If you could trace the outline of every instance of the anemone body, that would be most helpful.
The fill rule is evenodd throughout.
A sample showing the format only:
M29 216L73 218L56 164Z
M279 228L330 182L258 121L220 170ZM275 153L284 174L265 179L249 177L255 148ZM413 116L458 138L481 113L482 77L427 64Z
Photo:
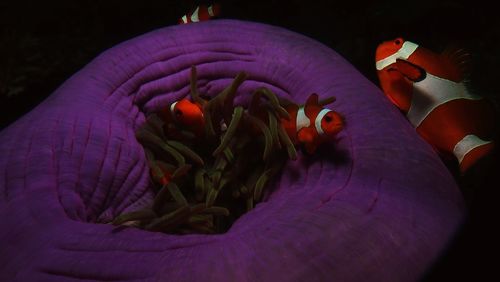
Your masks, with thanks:
M0 133L0 281L9 281L233 281L365 281L369 278L380 281L409 281L418 279L440 255L463 220L464 207L461 195L452 177L429 145L419 138L412 127L386 99L380 90L337 53L312 39L277 27L240 21L222 20L160 29L123 43L106 51L69 79L46 100ZM238 72L245 71L250 77L239 87L236 103L247 103L251 92L262 85L278 95L302 104L310 93L318 93L322 97L336 96L335 109L344 115L347 122L335 146L324 148L314 156L299 155L297 161L290 161L270 189L272 193L249 213L242 216L226 234L175 236L104 224L123 212L137 209L150 203L153 196L144 152L133 133L145 120L144 112L153 112L189 93L190 65L197 65L199 91L211 95L219 93Z

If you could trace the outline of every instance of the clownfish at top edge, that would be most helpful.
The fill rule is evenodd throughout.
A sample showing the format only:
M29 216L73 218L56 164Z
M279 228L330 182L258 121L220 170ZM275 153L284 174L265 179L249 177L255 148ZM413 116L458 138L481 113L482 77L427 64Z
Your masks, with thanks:
M294 144L303 144L309 154L314 153L318 146L324 142L332 139L343 129L344 125L343 117L338 113L332 110L324 108L319 104L318 98L318 94L314 93L309 96L304 106L299 106L295 104L291 104L286 107L286 109L290 116L290 120L285 119L281 119L281 123Z
M180 18L178 21L179 24L185 24L203 21L206 21L216 17L220 16L221 11L220 4L216 3L215 3L211 5L200 5Z
M159 114L160 116L166 124L170 123L174 123L179 126L192 132L199 136L203 135L205 123L203 108L200 104L193 102L186 98L180 100L173 103L169 106L162 109Z
M464 172L481 158L492 150L493 142L489 140L494 130L494 122L495 111L492 105L482 98L471 93L466 83L466 65L469 55L462 49L449 49L440 54L424 48L412 42L399 38L381 43L376 50L376 68L382 90L392 103L396 105L406 116L416 129L419 134L439 152L454 155L458 161L461 172Z

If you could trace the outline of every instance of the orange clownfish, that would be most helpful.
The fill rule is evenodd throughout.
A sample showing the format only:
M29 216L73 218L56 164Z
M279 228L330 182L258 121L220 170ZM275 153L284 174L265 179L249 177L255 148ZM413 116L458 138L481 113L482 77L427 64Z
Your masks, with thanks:
M464 172L478 160L491 151L494 145L490 138L494 131L494 121L495 111L492 105L480 97L471 93L466 84L464 63L469 55L462 50L447 50L440 55L411 42L398 38L391 41L386 41L379 45L376 51L376 67L381 87L386 96L403 112L416 129L419 134L439 152L449 155L453 154L458 161L461 172Z
M193 102L186 98L180 100L173 103L169 106L162 109L159 114L160 116L166 124L173 123L184 129L186 129L194 133L198 136L202 135L204 131L205 121L203 113L203 108L200 104Z
M281 123L294 144L303 144L307 152L311 154L314 153L318 146L325 141L333 139L343 128L344 124L342 116L336 112L332 110L324 108L319 104L318 98L318 94L314 93L309 96L304 106L299 106L295 104L291 104L286 107L286 109L290 116L290 120L285 119L281 119Z
M201 5L197 6L194 10L181 17L178 22L180 24L186 24L196 22L205 21L215 17L218 17L220 14L220 4L216 3L212 5Z

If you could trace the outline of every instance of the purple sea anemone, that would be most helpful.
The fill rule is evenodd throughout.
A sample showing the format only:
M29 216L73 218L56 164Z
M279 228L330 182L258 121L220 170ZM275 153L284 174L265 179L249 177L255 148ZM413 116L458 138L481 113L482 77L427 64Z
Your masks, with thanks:
M40 105L0 133L0 281L63 281L84 280L119 281L123 280L208 281L409 281L419 279L442 252L462 221L465 213L462 197L452 177L429 145L419 138L409 123L386 99L381 91L334 51L309 38L277 27L239 21L222 20L204 23L164 28L128 41L105 52L68 80ZM274 192L253 210L239 218L227 233L215 235L170 235L104 224L121 213L138 209L151 201L153 194L143 149L133 134L144 121L144 112L151 112L189 93L190 65L197 65L200 91L212 95L221 91L239 71L244 71L250 76L238 90L241 103L257 87L265 86L280 96L302 103L310 93L336 97L335 109L344 114L347 122L334 149L325 148L314 157L299 156L298 161L290 161L270 189Z

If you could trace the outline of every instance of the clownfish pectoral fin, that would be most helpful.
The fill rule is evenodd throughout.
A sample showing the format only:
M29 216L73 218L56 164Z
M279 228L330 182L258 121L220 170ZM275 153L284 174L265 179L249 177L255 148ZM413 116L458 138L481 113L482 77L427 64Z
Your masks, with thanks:
M304 144L311 143L315 140L316 134L316 133L313 128L309 127L304 127L298 131L297 136L299 142Z
M297 136L300 143L303 144L307 152L307 153L311 154L314 153L318 145L317 141L317 137L318 137L316 132L313 128L309 127L305 127L307 128L303 128L298 132Z
M418 66L407 61L401 59L397 59L395 65L398 71L404 75L404 76L410 80L415 82L423 80L425 78L426 74L425 70Z

